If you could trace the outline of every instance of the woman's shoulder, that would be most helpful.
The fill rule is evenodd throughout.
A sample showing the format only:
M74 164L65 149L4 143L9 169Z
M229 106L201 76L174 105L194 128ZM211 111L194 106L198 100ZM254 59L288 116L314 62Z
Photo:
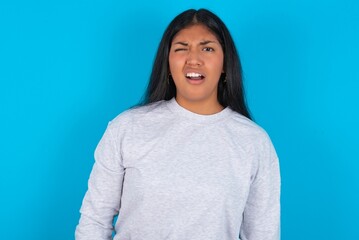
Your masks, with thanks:
M229 128L230 128L233 139L236 139L242 143L242 146L249 146L251 149L255 149L256 152L261 153L265 152L268 153L275 152L273 144L271 138L265 129L257 123L238 113L234 112L232 115L231 121L228 124Z
M167 108L166 107L166 101L164 100L144 105L136 106L128 109L119 114L113 119L108 123L114 127L121 125L121 126L125 125L132 124L139 121L150 121L157 118L158 121L158 115L163 115Z
M244 135L249 135L266 139L270 138L269 137L267 131L261 126L257 123L241 114L234 111L232 111L230 124L231 124L233 129L241 132L241 135L246 134Z

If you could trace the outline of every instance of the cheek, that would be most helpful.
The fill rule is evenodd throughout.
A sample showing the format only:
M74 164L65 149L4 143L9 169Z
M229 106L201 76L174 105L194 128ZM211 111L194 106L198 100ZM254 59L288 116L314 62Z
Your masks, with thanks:
M173 73L181 71L182 67L182 63L181 58L172 56L170 54L169 59L169 67L172 74L175 74Z
M222 73L224 72L224 59L219 58L218 60L214 62L214 65L219 72Z
M212 74L219 75L224 72L224 68L223 61L219 60L215 60L213 61L212 61L207 65L210 70L211 70Z
M173 70L175 61L173 56L170 52L169 56L169 60L168 58L169 62L169 66L171 73Z

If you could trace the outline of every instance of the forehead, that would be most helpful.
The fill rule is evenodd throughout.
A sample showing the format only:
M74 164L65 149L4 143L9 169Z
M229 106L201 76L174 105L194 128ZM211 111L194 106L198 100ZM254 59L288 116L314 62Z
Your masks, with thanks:
M172 42L176 40L179 41L196 41L207 40L218 41L217 37L207 27L201 24L196 24L187 27L179 31L174 37L172 41Z

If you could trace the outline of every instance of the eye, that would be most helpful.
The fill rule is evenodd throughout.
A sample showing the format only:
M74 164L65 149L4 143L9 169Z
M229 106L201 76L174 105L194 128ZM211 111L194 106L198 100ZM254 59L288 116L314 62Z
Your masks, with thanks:
M211 47L205 47L201 50L209 52L213 52L215 50Z
M184 48L178 48L173 51L175 52L182 51L186 51L188 49Z

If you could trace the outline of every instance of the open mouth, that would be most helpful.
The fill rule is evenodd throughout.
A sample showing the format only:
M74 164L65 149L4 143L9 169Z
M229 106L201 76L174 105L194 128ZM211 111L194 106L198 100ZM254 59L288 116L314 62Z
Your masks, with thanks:
M193 80L201 80L205 78L202 74L198 73L188 73L184 76L188 79Z

